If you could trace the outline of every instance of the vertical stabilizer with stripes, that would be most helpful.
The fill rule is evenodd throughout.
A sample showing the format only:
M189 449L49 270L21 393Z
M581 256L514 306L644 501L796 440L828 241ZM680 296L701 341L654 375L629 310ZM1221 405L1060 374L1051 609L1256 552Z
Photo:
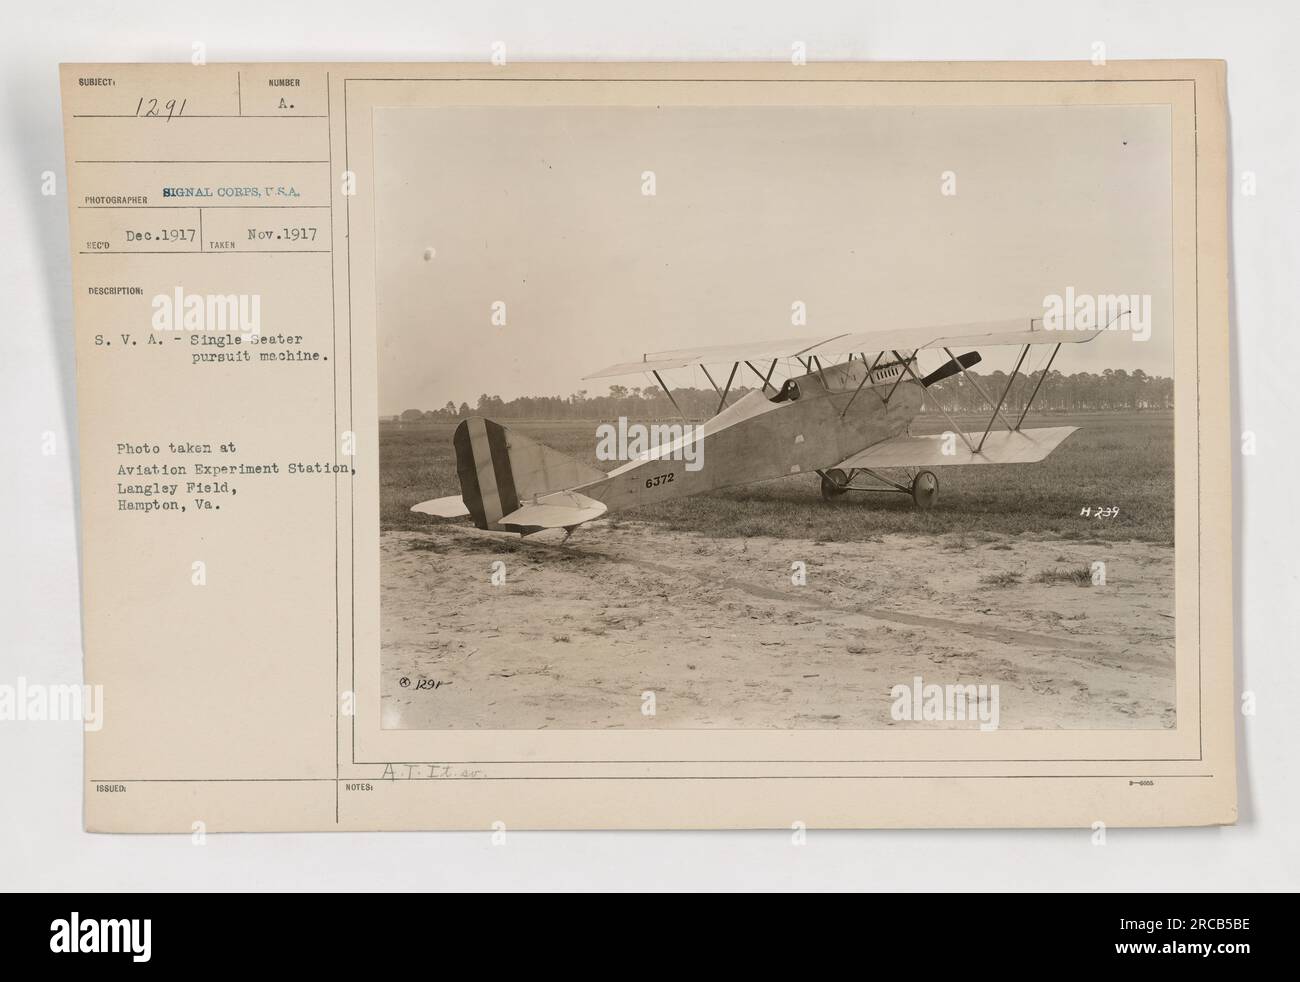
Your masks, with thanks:
M570 490L606 478L604 473L483 417L472 417L463 421L454 432L453 442L464 505L477 528L523 532L549 527L572 527L605 512L604 504Z

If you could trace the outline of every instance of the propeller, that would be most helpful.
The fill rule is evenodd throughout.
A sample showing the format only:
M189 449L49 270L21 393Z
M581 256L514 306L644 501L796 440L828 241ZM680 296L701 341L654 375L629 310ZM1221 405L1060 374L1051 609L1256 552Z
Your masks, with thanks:
M922 385L927 388L934 384L958 373L964 368L969 368L981 362L981 356L976 350L959 356L954 360L950 360L940 367L923 378Z

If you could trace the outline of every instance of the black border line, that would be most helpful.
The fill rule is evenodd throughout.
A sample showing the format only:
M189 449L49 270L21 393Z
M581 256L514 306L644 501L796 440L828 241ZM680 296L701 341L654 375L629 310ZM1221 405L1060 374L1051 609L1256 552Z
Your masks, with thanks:
M831 774L825 775L774 774L756 775L532 775L457 777L408 776L391 778L368 776L335 779L330 777L308 778L142 778L92 782L105 784L216 783L366 783L377 785L396 785L413 782L462 782L561 781L593 780L610 781L702 781L725 780L750 781L781 780L936 780L940 779L981 780L1031 779L1036 780L1067 779L1165 779L1186 778L1199 779L1214 778L1211 774L1152 774L1140 775L1118 774L1078 775L1002 774L955 775L940 774L860 775Z
M942 761L954 763L1042 763L1058 761L1062 763L1128 761L1135 762L1200 762L1204 760L1203 730L1204 688L1201 601L1202 584L1199 570L1202 512L1200 499L1201 487L1201 441L1199 385L1200 377L1199 348L1199 171L1199 134L1196 78L1054 79L824 79L682 78L663 79L649 78L596 78L512 77L491 76L487 77L389 77L385 78L349 77L343 79L344 104L345 154L349 151L347 133L348 115L348 82L470 82L487 81L518 82L576 82L645 83L668 82L713 83L834 83L903 84L930 83L1037 84L1043 82L1077 85L1095 83L1121 84L1130 83L1191 83L1193 99L1193 161L1194 245L1196 264L1194 280L1195 301L1193 306L1197 364L1196 369L1197 437L1196 443L1197 473L1195 504L1197 532L1197 572L1196 592L1198 641L1198 696L1197 713L1199 749L1197 757L1131 758L1043 758L1027 759L1015 758ZM489 760L443 761L356 761L356 720L354 715L352 724L353 738L352 764L358 766L374 766L410 763L429 766L475 764L498 765L514 763L545 764L697 764L764 763L769 761L669 760L654 761L618 760L580 760L570 761L538 760L519 762ZM354 696L356 691L355 594L355 481L353 483L351 527L352 533L351 578L353 615L351 652ZM346 241L349 259L348 292L349 370L351 376L351 337L353 323L351 313L351 236L349 203ZM812 761L808 760L786 761L782 763L852 763L865 764L918 762L915 758L905 760L854 760ZM1108 775L1041 775L1004 775L1008 777L1072 778L1103 777ZM1146 774L1128 774L1116 776L1135 778L1159 776ZM349 411L353 410L351 385L349 391ZM963 775L940 775L944 777L962 779ZM1175 104L1165 103L1172 110ZM1213 778L1212 774L1198 776Z
M330 173L328 179L330 225L331 235L330 264L331 310L332 393L333 445L338 448L337 360L337 292L335 279L337 260L335 248L333 143L334 139L332 114L330 110L331 90L330 73L327 69L325 76L327 107L327 149ZM340 796L339 783L341 772L339 745L338 718L341 711L341 695L338 691L341 650L339 635L339 536L338 532L339 502L339 482L335 479L332 483L334 506L334 602L335 624L335 700L333 711L335 718L334 734L335 784L335 825L340 823ZM334 458L338 464L337 451Z

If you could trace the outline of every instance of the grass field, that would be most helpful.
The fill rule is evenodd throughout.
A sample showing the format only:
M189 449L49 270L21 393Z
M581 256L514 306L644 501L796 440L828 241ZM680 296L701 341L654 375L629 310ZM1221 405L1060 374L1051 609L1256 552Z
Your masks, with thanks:
M1025 426L1081 426L1048 459L1036 464L934 468L940 483L939 501L931 512L916 511L909 496L886 494L848 494L834 504L821 500L817 475L809 474L694 497L613 515L611 521L640 521L663 528L723 537L776 536L837 542L865 541L884 533L945 534L956 550L987 534L1014 534L1032 538L1105 541L1134 540L1174 544L1174 425L1171 411L1029 416ZM439 520L408 511L412 505L430 498L460 493L451 441L454 423L399 425L385 423L380 425L381 530L427 530ZM596 421L502 421L506 426L607 471L612 466L594 459ZM918 424L913 432L940 432L948 427L941 418ZM1082 517L1081 509L1119 508L1114 518ZM965 427L982 427L986 420L958 420Z

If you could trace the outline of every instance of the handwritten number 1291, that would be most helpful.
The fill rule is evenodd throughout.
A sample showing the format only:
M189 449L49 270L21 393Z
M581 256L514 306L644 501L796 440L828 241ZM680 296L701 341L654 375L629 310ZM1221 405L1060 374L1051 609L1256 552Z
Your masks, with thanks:
M162 102L158 99L146 99L142 97L138 100L135 116L143 118L148 117L153 117L169 119L183 115L187 100L183 99L179 101L172 99Z

